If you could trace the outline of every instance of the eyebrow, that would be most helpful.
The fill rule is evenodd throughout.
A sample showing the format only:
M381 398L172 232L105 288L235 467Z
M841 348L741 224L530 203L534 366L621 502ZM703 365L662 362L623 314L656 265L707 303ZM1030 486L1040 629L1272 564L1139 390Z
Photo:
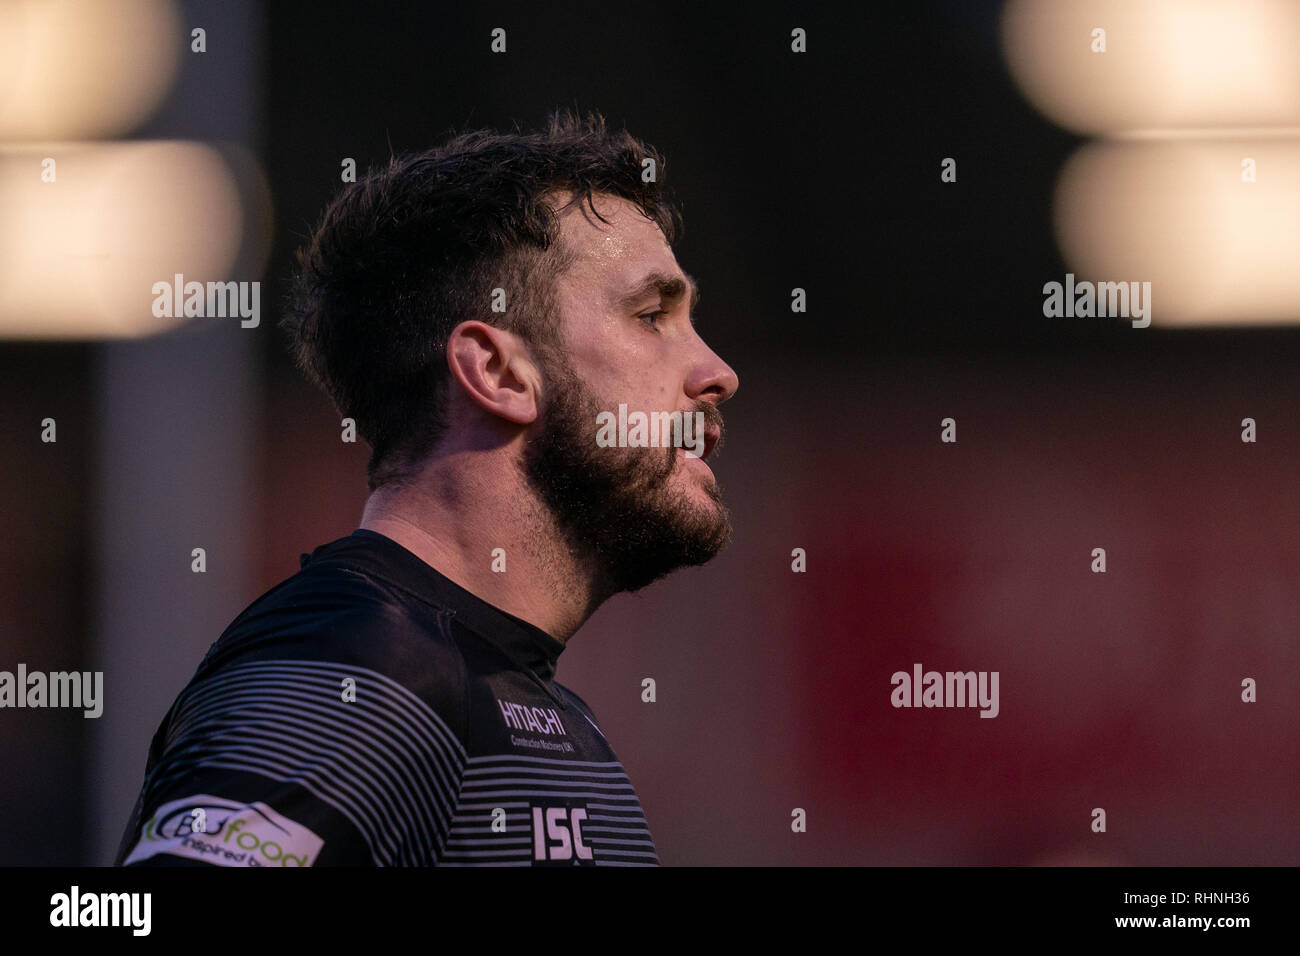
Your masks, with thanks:
M689 310L692 323L694 323L694 313L700 298L698 285L693 277L685 273L681 277L656 271L648 274L631 290L618 297L617 304L620 308L630 308L657 293L663 299L676 301L681 299L690 291Z

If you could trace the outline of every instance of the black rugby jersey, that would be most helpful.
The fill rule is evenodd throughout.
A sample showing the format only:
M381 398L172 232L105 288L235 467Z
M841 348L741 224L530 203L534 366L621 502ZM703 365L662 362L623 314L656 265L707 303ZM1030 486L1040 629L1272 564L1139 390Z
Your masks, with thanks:
M301 569L242 611L210 649L151 741L143 786L114 864L118 865L320 866L344 865L658 865L656 850L634 789L586 703L553 679L563 644L535 626L498 609L460 587L393 540L374 531L359 529L304 556Z

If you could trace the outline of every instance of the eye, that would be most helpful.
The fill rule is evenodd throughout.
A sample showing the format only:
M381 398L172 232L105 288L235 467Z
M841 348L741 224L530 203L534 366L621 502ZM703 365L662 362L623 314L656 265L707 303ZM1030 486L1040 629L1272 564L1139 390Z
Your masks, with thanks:
M657 310L637 316L652 327L663 320L657 317L667 316L667 311L663 310Z

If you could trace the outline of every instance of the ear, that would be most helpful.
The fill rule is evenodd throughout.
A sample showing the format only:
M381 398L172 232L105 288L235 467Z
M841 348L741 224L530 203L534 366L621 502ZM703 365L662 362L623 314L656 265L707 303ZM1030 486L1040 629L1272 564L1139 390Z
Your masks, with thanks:
M456 326L449 336L446 352L449 369L454 379L473 402L486 411L508 421L523 425L531 424L539 417L538 400L540 377L526 345L518 336L476 320L468 320Z

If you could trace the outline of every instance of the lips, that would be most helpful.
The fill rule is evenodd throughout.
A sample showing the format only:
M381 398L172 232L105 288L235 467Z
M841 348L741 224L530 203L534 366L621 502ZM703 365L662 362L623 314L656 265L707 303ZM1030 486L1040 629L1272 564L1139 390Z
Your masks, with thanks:
M679 447L677 450L679 457L692 458L703 462L722 442L722 431L720 426L713 425L706 428L703 433L704 446L701 454L695 455L692 450L685 447Z

